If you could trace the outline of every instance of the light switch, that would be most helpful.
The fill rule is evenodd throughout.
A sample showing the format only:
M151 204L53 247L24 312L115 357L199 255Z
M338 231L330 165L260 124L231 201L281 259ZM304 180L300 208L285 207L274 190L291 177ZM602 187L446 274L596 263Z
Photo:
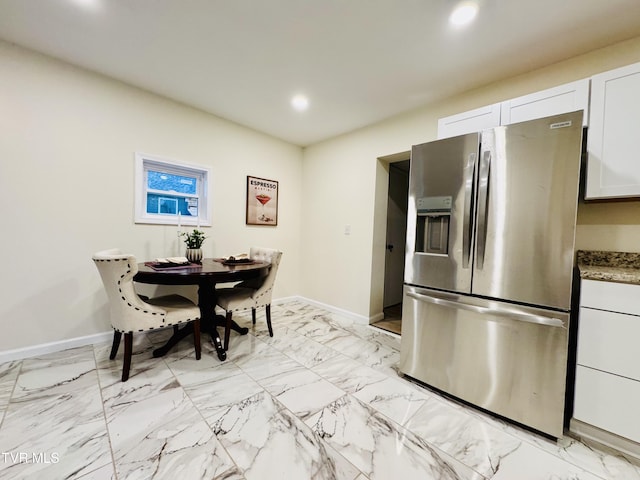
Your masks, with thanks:
M351 225L345 225L344 230L344 235L350 235L351 233Z

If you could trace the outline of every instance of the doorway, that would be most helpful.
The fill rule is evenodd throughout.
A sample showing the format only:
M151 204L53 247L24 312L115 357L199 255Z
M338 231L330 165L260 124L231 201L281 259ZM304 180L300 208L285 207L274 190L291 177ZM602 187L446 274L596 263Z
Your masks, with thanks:
M397 334L401 334L404 269L406 245L407 211L409 183L409 160L401 160L389 164L389 171L386 228L384 289L383 296L383 310L384 318L372 325Z

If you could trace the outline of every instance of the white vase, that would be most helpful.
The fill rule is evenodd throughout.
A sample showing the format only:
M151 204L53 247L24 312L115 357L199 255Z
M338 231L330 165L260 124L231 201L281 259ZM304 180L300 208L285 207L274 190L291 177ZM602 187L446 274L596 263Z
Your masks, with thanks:
M192 263L202 263L203 253L201 248L187 248L186 251L186 258Z

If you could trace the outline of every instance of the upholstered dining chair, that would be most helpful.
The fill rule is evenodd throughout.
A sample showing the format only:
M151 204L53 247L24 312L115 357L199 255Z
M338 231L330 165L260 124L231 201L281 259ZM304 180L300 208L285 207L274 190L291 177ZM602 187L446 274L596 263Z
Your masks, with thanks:
M178 325L193 322L195 351L197 360L201 359L200 326L200 308L190 300L179 295L167 295L149 299L138 295L134 287L133 278L138 271L136 259L133 255L123 253L116 248L95 253L92 258L99 272L107 294L110 308L110 318L114 333L110 359L115 359L123 332L125 337L125 346L122 382L128 381L131 363L133 332L143 332L172 326L177 329Z
M264 305L269 335L273 338L273 332L271 320L271 306L272 292L282 252L274 249L251 247L249 257L254 260L270 262L271 266L268 275L260 279L244 281L230 288L216 289L217 303L226 313L226 319L224 345L225 350L228 350L233 312L251 309L252 313L252 324L256 324L256 309Z

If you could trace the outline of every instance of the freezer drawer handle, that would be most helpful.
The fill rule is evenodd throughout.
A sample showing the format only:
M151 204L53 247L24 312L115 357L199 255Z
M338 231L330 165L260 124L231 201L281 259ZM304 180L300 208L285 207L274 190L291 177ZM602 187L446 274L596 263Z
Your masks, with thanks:
M453 301L442 298L424 295L413 292L407 292L407 295L418 300L442 306L471 311L478 313L483 313L506 317L510 319L541 325L564 328L564 322L560 319L531 314L524 312L515 310L486 307Z

